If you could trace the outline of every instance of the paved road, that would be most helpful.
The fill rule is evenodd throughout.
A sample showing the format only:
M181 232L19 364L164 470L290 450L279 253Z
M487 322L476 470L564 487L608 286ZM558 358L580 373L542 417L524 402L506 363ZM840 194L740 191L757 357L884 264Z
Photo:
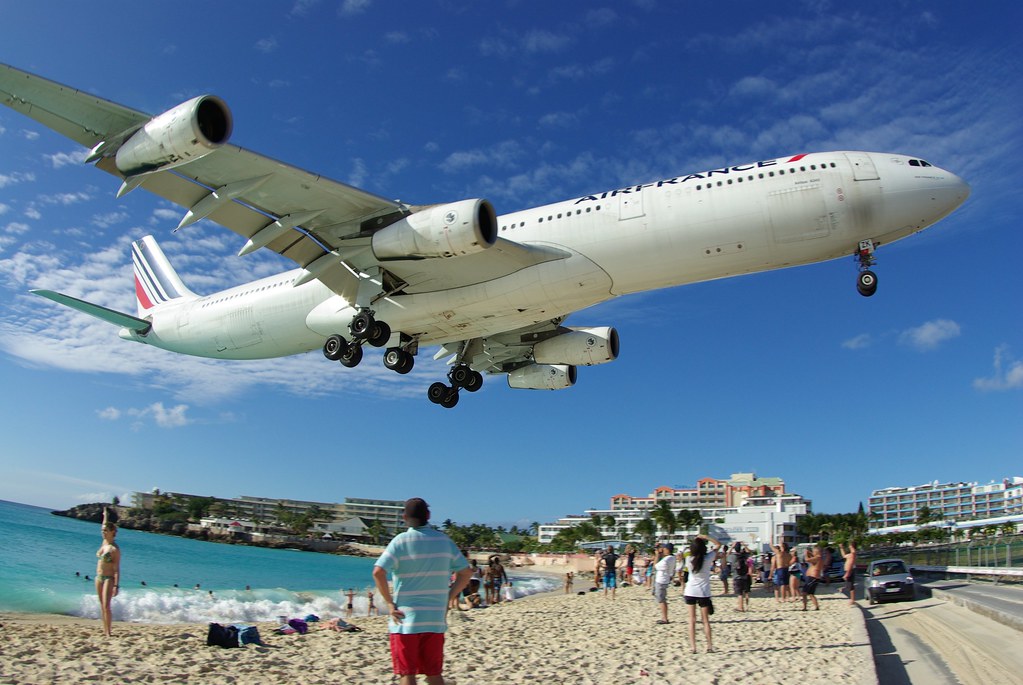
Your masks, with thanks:
M867 629L871 642L880 685L966 685L1023 684L1023 654L1019 648L1023 634L1013 623L1023 627L1023 588L952 582L932 583L933 593L926 586L915 601L865 606ZM988 616L1000 617L1001 623Z

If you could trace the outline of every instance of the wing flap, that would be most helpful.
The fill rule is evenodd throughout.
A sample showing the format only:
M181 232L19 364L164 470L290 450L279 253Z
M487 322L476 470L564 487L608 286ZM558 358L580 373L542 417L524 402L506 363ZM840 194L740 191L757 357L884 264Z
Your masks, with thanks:
M30 290L32 294L51 300L112 324L135 331L143 335L148 332L151 327L151 322L95 304L53 291L45 290Z

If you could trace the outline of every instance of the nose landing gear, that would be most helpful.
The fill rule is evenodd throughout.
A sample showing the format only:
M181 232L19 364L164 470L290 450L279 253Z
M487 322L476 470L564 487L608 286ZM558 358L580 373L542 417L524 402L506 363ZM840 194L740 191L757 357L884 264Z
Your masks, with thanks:
M857 289L860 295L866 297L870 297L876 292L878 280L876 274L870 269L876 264L876 258L874 257L875 247L873 241L868 239L860 242L855 256L859 266L859 273L857 279Z

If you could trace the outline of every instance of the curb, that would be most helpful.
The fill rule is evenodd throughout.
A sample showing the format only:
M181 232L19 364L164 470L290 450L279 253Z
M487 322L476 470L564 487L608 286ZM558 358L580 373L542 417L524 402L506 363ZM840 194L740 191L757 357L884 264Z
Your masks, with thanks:
M1000 611L994 608L937 587L929 587L932 597L956 604L973 612L991 619L1016 630L1023 632L1023 617Z
M859 649L863 662L867 665L855 685L880 685L873 653L873 647L866 626L866 609L857 601L855 607L856 615L852 622L851 634L855 644L861 645Z

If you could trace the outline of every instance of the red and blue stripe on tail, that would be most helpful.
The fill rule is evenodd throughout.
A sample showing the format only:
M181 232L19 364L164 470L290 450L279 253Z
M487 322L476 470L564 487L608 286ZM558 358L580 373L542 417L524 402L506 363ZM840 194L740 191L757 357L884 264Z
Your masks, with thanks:
M172 301L184 298L196 298L195 294L188 289L174 270L156 241L151 235L132 243L132 257L134 269L138 317L144 317L155 308Z

